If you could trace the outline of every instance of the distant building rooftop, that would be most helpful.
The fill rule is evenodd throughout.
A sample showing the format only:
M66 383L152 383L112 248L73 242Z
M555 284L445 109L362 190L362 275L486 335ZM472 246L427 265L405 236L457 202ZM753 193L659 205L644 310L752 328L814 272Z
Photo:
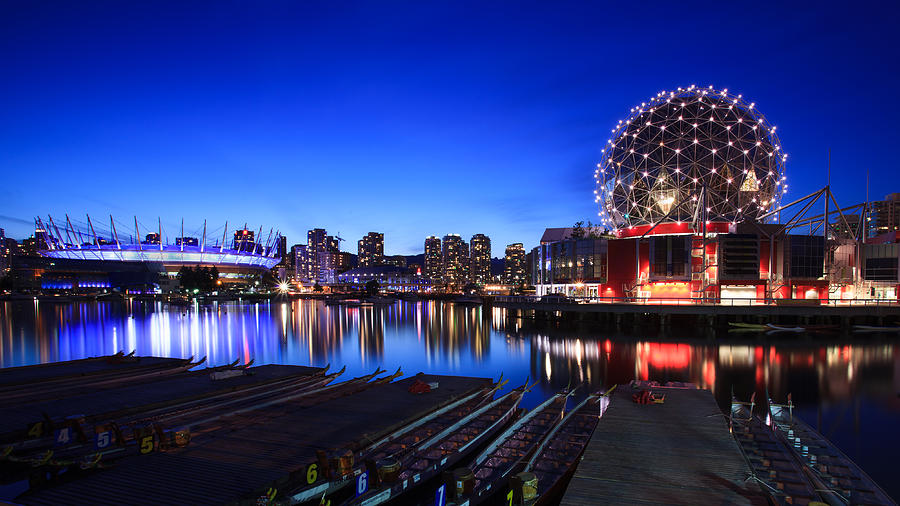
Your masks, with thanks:
M540 242L544 244L561 241L572 237L573 227L564 227L562 228L546 228Z

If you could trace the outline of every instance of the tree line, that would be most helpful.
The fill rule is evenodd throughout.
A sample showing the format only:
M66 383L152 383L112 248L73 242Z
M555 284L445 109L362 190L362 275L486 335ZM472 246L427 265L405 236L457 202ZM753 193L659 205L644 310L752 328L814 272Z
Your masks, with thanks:
M219 279L219 272L217 267L200 267L192 268L184 265L180 270L177 276L183 289L190 291L195 289L206 292L210 292L216 289L217 282Z

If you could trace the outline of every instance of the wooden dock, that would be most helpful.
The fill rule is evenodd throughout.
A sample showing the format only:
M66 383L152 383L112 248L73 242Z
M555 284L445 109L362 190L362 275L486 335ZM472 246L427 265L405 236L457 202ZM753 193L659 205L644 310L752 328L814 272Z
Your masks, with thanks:
M68 478L64 475L15 498L16 504L164 504L255 503L260 496L275 498L307 480L311 465L319 461L317 451L333 452L340 449L355 448L377 439L438 408L490 384L488 379L447 376L422 375L391 383L367 382L334 384L333 395L302 398L288 398L247 407L231 406L218 417L192 417L189 412L181 421L191 426L191 442L183 447L155 448L143 455L135 449L106 468L100 468ZM409 387L416 380L439 385L437 389L422 395L410 394Z
M11 406L4 406L4 415L0 422L0 443L11 443L26 436L28 428L41 421L59 422L73 416L91 424L115 421L129 415L139 415L150 411L229 394L233 396L254 388L274 388L284 382L305 378L322 369L302 366L267 365L253 368L242 374L216 380L211 377L208 369L154 377L154 381L113 383L101 388L74 389L79 393L56 398L30 398ZM28 387L21 387L24 392L28 392Z
M631 395L641 390L626 384L619 385L613 393L610 405L595 432L561 502L562 505L633 504L767 504L766 497L755 483L747 480L751 472L728 428L727 420L722 414L710 391L693 388L650 387L652 393L666 395L664 404L636 404Z

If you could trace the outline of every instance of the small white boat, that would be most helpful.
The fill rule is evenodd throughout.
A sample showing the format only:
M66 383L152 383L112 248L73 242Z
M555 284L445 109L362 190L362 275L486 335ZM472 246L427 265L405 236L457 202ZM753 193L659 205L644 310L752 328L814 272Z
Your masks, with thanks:
M858 325L854 325L851 329L855 332L900 332L900 326L878 326Z

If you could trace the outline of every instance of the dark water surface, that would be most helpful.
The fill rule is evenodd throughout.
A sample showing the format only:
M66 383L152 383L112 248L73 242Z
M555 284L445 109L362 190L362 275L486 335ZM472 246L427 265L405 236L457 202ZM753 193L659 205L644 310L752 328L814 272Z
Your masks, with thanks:
M298 300L253 304L229 303L180 307L138 302L0 302L0 368L133 351L140 355L206 358L211 366L235 361L323 366L348 367L343 379L372 372L379 366L392 372L399 367L408 375L424 372L498 378L501 372L516 385L531 377L539 386L522 402L529 408L567 384L587 382L593 389L638 379L693 382L712 391L723 409L729 404L731 390L745 400L755 391L761 400L767 389L775 400L784 400L790 392L800 417L820 430L868 472L893 497L900 498L895 457L900 448L900 357L896 335L868 334L772 335L685 329L633 331L612 331L589 325L562 329L552 324L507 319L504 311L427 301L371 308L328 307L317 301Z

